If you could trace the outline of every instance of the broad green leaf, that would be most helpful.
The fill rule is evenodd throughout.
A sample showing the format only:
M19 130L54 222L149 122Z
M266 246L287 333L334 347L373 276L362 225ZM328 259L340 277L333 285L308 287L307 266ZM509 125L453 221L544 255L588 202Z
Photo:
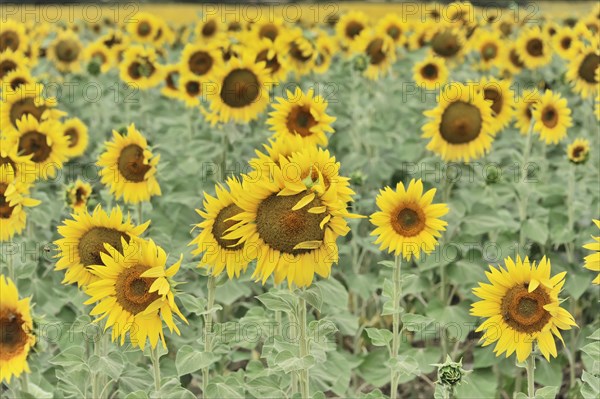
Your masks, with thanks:
M210 366L219 359L219 355L212 353L202 352L195 349L188 345L184 345L178 350L175 363L176 365L178 376L185 375Z
M370 339L372 344L376 346L386 346L392 341L393 337L393 333L387 329L367 328L365 330Z

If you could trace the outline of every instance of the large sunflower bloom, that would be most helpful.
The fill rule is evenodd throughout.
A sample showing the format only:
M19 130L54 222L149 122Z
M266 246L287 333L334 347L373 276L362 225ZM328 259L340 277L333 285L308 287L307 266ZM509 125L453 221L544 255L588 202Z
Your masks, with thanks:
M47 56L49 60L53 61L57 69L62 72L79 72L81 65L81 61L83 58L83 46L77 35L72 30L65 30L60 32L50 45L47 51Z
M25 52L28 46L29 41L25 29L25 25L17 21L9 19L3 19L2 23L0 26L0 53L7 51L19 52L17 51Z
M12 170L8 165L4 164L0 166L0 242L11 240L13 236L22 232L26 225L26 216L25 207L31 207L39 205L41 201L29 198L29 185L16 179Z
M73 219L63 221L63 225L57 227L57 231L63 237L55 241L59 252L56 257L61 258L56 262L55 270L66 270L65 276L62 283L67 284L77 283L78 287L85 286L96 280L96 276L89 271L91 266L104 264L100 253L107 253L104 244L109 244L114 248L121 251L121 237L128 241L141 235L148 226L149 222L137 226L133 225L129 216L124 221L123 214L119 208L113 208L109 215L98 205L91 215L84 209L79 213L73 215Z
M36 340L33 334L33 324L30 312L30 298L19 299L17 288L13 281L7 278L3 275L0 275L0 329L1 333L0 340L0 382L5 383L10 383L12 376L18 377L24 372L29 373L30 371L27 362L27 357Z
M29 69L29 61L22 53L18 52L14 52L11 50L7 50L7 51L0 53L0 80L3 84L2 88L4 91L4 83L6 78L10 73L19 69Z
M552 55L551 47L545 34L537 26L523 30L516 42L518 55L521 60L528 69L535 69L544 66L550 62Z
M215 186L216 193L215 197L205 193L203 202L204 210L195 210L204 220L195 226L202 231L189 244L197 247L192 253L196 255L204 253L198 266L208 268L213 276L219 275L225 269L229 278L239 277L241 272L245 271L251 259L243 251L244 244L238 244L236 240L223 239L223 237L230 228L237 223L230 218L243 212L234 202L234 198L242 194L242 184L235 178L228 178L226 187L219 184Z
M482 92L473 87L469 87L458 83L445 86L438 98L438 106L434 109L423 113L432 119L423 126L423 137L431 139L426 149L436 152L446 161L469 160L479 158L490 150L495 131L492 124L493 119L490 106L485 100Z
M553 334L562 341L562 337L559 329L567 330L576 325L572 315L560 306L559 293L564 285L566 272L560 273L551 278L551 262L544 257L537 266L526 258L522 260L517 255L516 262L509 258L505 259L505 268L501 267L495 268L491 266L486 274L491 284L479 283L479 287L473 289L473 293L482 300L472 305L471 314L478 317L487 318L475 331L484 331L481 341L486 346L496 342L495 352L497 357L506 352L506 358L516 352L517 360L522 363L529 357L533 349L533 343L537 342L539 348L544 357L549 361L550 356L557 357L557 350Z
M568 106L566 99L560 97L560 93L554 93L549 90L547 90L540 98L539 102L534 105L532 115L535 120L533 129L540 134L540 139L546 142L546 144L555 144L562 140L566 136L568 128L572 126L571 110Z
M587 243L582 247L588 250L595 251L591 254L586 256L584 259L585 262L584 267L588 269L596 272L600 272L600 240L600 236L592 236L594 242ZM599 273L593 281L594 284L600 284L600 273ZM600 220L592 220L599 229L600 227Z
M123 197L125 202L135 204L141 202L149 201L152 196L161 195L161 189L155 176L160 155L154 156L148 147L147 141L132 123L127 130L127 135L121 135L118 131L113 131L113 141L106 143L106 151L100 155L97 165L103 168L100 173L102 183L109 187L111 193L115 195L117 199Z
M375 244L380 244L380 249L394 252L395 256L402 256L408 260L413 256L418 260L421 253L430 254L437 244L437 237L441 236L440 232L445 230L447 223L439 218L448 212L447 204L432 204L436 189L431 189L424 194L422 181L412 179L407 188L399 181L394 192L389 186L379 192L376 201L379 211L370 216L371 223L377 226L370 235L377 236Z
M590 46L586 47L579 51L577 55L571 59L567 73L567 79L573 83L575 92L579 93L585 98L594 96L599 92L600 82L596 79L598 69L600 64L600 50L597 38Z
M321 96L315 96L312 88L305 95L300 88L296 87L295 92L287 91L287 98L277 97L276 99L278 103L273 104L274 111L270 113L267 122L274 134L274 138L283 138L289 136L300 136L307 144L312 145L316 144L324 146L328 144L326 133L334 131L331 125L336 119L326 113L328 104L326 100Z
M169 268L165 268L167 257L166 253L151 240L132 239L128 242L123 238L119 244L121 252L107 243L101 255L103 265L90 267L91 272L97 276L97 280L89 284L84 290L91 298L84 304L97 304L90 312L90 316L99 316L95 322L106 319L104 329L112 328L112 341L117 340L120 336L120 344L124 345L128 333L132 344L143 350L148 340L152 348L156 348L159 338L166 349L162 322L164 321L170 331L179 335L180 331L173 319L173 312L187 323L175 302L174 283L171 279L180 268L182 257Z
M419 62L415 63L413 70L413 78L416 84L422 88L429 90L440 90L442 85L443 85L447 82L449 73L447 67L443 58L430 54L426 58Z

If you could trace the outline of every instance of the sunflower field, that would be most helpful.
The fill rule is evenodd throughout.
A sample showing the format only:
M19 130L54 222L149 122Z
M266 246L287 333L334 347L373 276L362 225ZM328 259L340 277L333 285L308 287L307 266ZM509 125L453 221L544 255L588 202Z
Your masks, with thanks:
M467 2L387 4L377 13L336 3L296 4L163 6L164 13L134 3L74 8L67 6L0 6L0 390L2 398L178 398L504 398L598 398L600 394L600 151L600 6L588 3L579 16L520 5L480 8Z

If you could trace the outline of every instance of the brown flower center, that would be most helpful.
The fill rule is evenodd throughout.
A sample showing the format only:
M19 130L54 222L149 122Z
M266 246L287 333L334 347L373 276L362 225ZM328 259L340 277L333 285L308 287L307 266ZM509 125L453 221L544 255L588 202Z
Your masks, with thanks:
M526 50L528 54L534 57L539 57L543 56L544 48L544 46L542 40L537 38L534 38L529 40L526 44Z
M137 32L139 36L144 37L148 36L151 33L152 27L149 22L145 21L143 21L138 25L137 30Z
M131 78L135 80L145 77L148 78L153 75L156 69L152 62L145 58L140 59L135 61L131 63L131 64L128 68L128 73Z
M600 63L600 56L594 53L590 53L585 56L579 67L578 71L578 75L584 80L589 83L597 83L595 75L596 71Z
M177 90L177 86L175 82L179 75L179 73L175 71L174 71L167 73L165 80L167 87L168 87L173 90Z
M587 150L582 146L576 146L572 151L572 157L577 160L582 156L582 154L586 152L585 150Z
M363 24L357 21L351 21L346 25L345 32L346 36L351 39L354 39L364 28Z
M271 41L275 41L276 37L278 36L279 32L278 27L273 24L265 24L260 28L259 33L259 37L262 38L267 38L271 40Z
M235 108L240 108L248 106L258 99L260 95L260 90L258 78L251 70L245 69L234 69L224 79L220 94L222 101L229 106Z
M122 149L118 159L118 168L121 175L127 180L131 182L143 182L146 174L152 167L144 162L144 158L143 149L139 146L135 144L130 144Z
M293 41L290 45L290 56L296 60L301 62L303 63L311 59L311 54L307 55L305 55L296 41Z
M366 52L370 59L370 63L373 65L378 65L386 59L386 54L382 51L384 42L382 39L378 38L373 40L367 45Z
M223 249L236 250L243 248L244 243L238 244L236 239L223 239L222 237L227 234L227 230L236 224L238 221L228 219L244 211L235 204L230 204L221 210L215 219L212 229L213 236L217 242Z
M395 41L397 41L399 38L401 34L401 30L399 27L392 25L387 28L386 33Z
M8 157L4 157L0 156L0 166L5 165L9 165L12 169L13 172L16 172L17 169L16 164L12 159Z
M9 59L3 60L5 61L0 62L0 79L7 75L9 73L17 68L17 64L11 60Z
M561 39L560 44L561 48L565 50L567 50L571 47L572 43L572 38L568 37L565 37Z
M512 64L516 67L520 69L524 67L524 64L520 59L516 50L515 49L511 49L509 53L509 58Z
M441 117L440 132L444 140L452 144L462 144L470 142L474 140L480 135L482 128L482 118L479 110L476 106L460 101L450 104Z
M107 59L105 54L101 51L97 51L92 54L92 59L93 59L101 65L103 65L106 63Z
M188 64L190 71L196 75L201 76L205 74L211 70L213 64L213 60L212 56L208 53L204 51L198 51L193 53L189 59Z
M426 218L422 209L416 204L403 204L392 213L392 218L391 223L394 230L399 234L405 237L412 237L418 235L425 227Z
M482 57L485 61L488 61L493 59L496 58L498 50L496 44L492 43L487 43L487 44L483 46L481 53Z
M454 33L449 30L446 30L435 34L431 42L431 46L434 52L439 55L445 58L450 58L454 56L459 52L461 48L460 43L458 37Z
M123 248L121 242L121 238L124 238L128 243L130 238L127 234L112 228L100 227L93 227L80 238L78 246L78 252L81 262L85 266L100 265L104 265L100 255L101 252L110 255L115 255L108 253L104 246L105 243L110 245L122 254Z
M17 77L12 80L9 83L12 90L16 91L20 86L26 84L27 82L28 81L23 78L19 77Z
M0 218L7 219L11 216L13 211L13 207L9 205L9 204L5 195L5 192L8 187L9 186L5 183L0 183Z
M542 113L542 118L541 118L544 125L549 128L554 128L558 123L559 117L558 113L554 107L552 106L548 106L543 109Z
M265 62L266 66L266 67L270 72L272 74L276 73L281 67L281 65L278 61L278 59L277 55L270 59L267 58L269 50L265 49L258 53L255 60L256 63L261 62Z
M156 300L160 298L159 294L155 292L150 293L149 290L151 286L156 279L152 278L140 277L140 275L147 271L149 268L143 265L136 265L122 270L115 282L115 289L117 301L122 308L134 315L143 312L151 304Z
M543 308L543 307L551 302L549 295L542 286L538 286L533 292L529 293L527 283L510 288L502 299L501 308L503 319L508 325L517 331L530 334L541 331L544 326L550 321L551 317L550 313Z
M24 329L24 322L20 313L13 309L8 309L4 307L0 309L0 359L4 361L9 361L23 351L28 339L27 333Z
M194 97L198 96L200 93L200 83L195 81L191 81L186 83L185 88L186 92L189 96Z
M5 50L9 49L13 51L17 51L20 43L19 36L16 31L7 31L0 33L0 52L4 52Z
M40 121L43 113L47 110L47 106L36 106L33 98L29 97L25 98L15 102L12 106L9 113L12 125L16 128L16 122L22 119L26 115L32 115L36 120Z
M227 30L231 32L237 32L242 31L242 26L240 22L238 21L233 21L228 24L228 28Z
M492 101L491 108L497 116L499 114L502 112L503 104L503 100L502 95L499 91L494 88L484 88L484 99Z
M317 125L317 121L314 118L310 112L310 108L307 104L303 106L296 106L292 108L287 118L286 125L289 131L293 133L301 135L303 137L309 136L313 134L310 130L313 126Z
M307 195L309 191L305 191L298 194L287 196L272 195L261 202L257 211L256 225L260 238L270 247L285 253L297 255L312 251L307 249L294 249L299 243L310 241L324 241L324 230L320 226L321 221L325 218L326 214L314 214L307 212L310 208L323 205L317 197L301 209L294 211L292 209L300 199Z
M81 205L85 203L87 198L88 197L87 192L83 187L78 187L75 193L75 204L77 205Z
M214 35L217 29L217 25L215 21L214 20L210 20L203 26L201 32L202 36L206 38L211 37Z
M29 155L33 154L31 160L37 163L44 162L50 156L52 149L48 144L47 137L46 135L36 131L31 131L22 135L19 140L19 151L25 155Z
M433 64L429 63L431 64L427 64L421 69L421 73L423 77L429 80L434 80L438 78L438 69L437 65Z
M74 128L68 128L64 133L64 134L68 139L69 143L68 148L72 148L76 146L79 140L79 135L78 131Z
M77 60L80 52L80 47L76 40L66 39L58 42L56 46L56 56L58 60L67 63L71 63Z

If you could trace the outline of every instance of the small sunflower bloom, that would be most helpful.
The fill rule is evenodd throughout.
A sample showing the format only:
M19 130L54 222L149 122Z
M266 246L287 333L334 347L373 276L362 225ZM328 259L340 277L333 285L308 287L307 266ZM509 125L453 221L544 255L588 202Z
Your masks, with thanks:
M589 250L594 251L592 254L588 255L584 258L585 263L584 266L585 268L596 272L600 272L600 239L600 235L598 236L592 236L595 242L588 243L583 246L583 248ZM594 284L600 284L600 273L599 273L593 281ZM592 220L599 229L600 227L600 220Z

